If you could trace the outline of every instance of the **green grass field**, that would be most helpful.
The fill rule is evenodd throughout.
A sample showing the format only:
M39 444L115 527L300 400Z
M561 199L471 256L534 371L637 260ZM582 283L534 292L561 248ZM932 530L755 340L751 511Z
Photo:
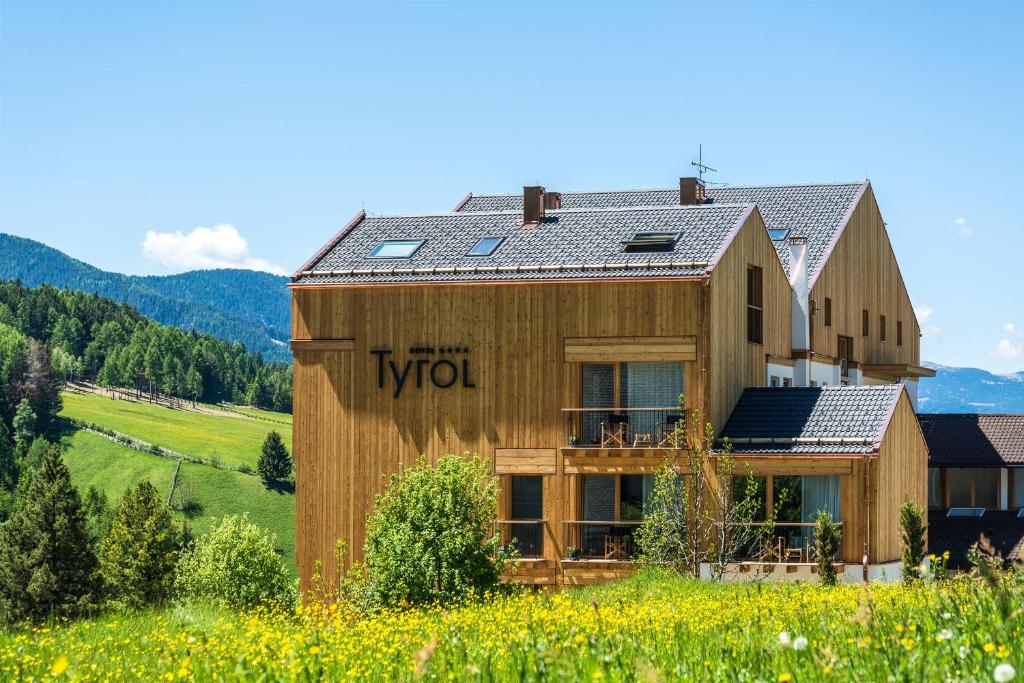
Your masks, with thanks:
M119 445L101 436L80 430L64 433L61 442L63 456L76 485L83 494L90 485L106 493L112 503L116 504L127 488L146 478L166 497L170 489L176 462L169 459L146 454Z
M850 585L828 588L813 584L704 582L655 574L641 574L630 579L585 590L499 594L457 606L390 610L364 615L343 604L329 611L312 606L294 611L244 614L192 604L138 613L112 614L31 631L0 633L0 671L17 680L49 680L48 675L78 680L365 681L459 680L472 681L722 681L788 683L819 681L1013 681L1023 665L1024 582L1011 576L1002 588L992 589L979 580L962 578L939 583Z
M237 412L257 418L274 422L281 422L292 425L292 415L288 413L284 413L260 409L252 407L231 405L226 408L232 411ZM218 406L210 406L214 408L218 408Z
M64 406L61 415L96 424L183 453L208 458L218 458L226 464L235 466L246 465L255 468L263 440L270 431L275 430L281 434L286 445L291 448L291 426L259 420L178 410L159 405L116 400L92 394L63 393L63 395ZM269 413L277 420L279 413Z

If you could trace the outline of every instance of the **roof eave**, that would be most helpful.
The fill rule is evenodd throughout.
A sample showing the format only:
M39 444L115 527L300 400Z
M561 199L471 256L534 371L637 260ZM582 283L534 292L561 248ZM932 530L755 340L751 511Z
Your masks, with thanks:
M296 283L301 277L303 272L310 270L363 220L367 217L365 210L361 210L319 250L298 269L292 274L292 282L289 287Z

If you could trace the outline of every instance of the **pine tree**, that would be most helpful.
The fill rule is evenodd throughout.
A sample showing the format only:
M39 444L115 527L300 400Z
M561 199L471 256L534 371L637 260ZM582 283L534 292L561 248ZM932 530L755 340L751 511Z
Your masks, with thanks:
M11 490L15 487L18 474L16 464L14 443L11 439L6 425L2 419L0 419L0 487Z
M902 564L904 581L908 583L920 576L920 566L924 560L926 552L926 537L927 527L924 523L925 509L917 506L908 497L900 507L899 511L903 545Z
M27 399L22 399L18 405L13 422L14 432L14 444L16 453L23 454L27 451L33 440L36 434L36 427L37 417Z
M108 594L117 604L133 607L163 603L170 595L174 579L173 574L182 543L182 532L172 519L170 510L149 481L143 481L126 493L118 508L109 532L101 543L100 558L101 572Z
M95 603L98 590L97 560L81 502L57 446L52 446L47 453L41 468L22 477L11 518L0 528L0 618L9 623L26 620L40 620L50 615L72 615L80 613Z
M281 438L280 434L276 431L271 431L264 441L258 463L258 470L261 477L267 486L285 481L290 478L292 470L292 460Z

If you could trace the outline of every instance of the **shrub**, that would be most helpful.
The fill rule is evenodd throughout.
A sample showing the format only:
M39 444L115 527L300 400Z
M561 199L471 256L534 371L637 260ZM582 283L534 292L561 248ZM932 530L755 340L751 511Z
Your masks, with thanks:
M267 436L263 444L257 466L260 475L264 482L268 486L289 480L292 470L292 460L286 448L280 435L277 431L271 431Z
M247 515L224 517L216 527L196 541L193 547L184 553L178 563L176 585L179 595L186 599L211 601L232 608L248 608L262 605L279 606L290 605L295 599L293 586L288 572L276 549L276 537L248 521Z
M838 584L838 575L834 559L841 546L841 525L833 519L831 514L824 510L819 510L815 522L815 533L816 559L820 578L823 585L832 586Z
M93 538L97 543L109 533L113 520L113 511L110 506L106 493L90 485L83 498L83 508L85 512L90 532Z
M84 509L56 445L49 448L39 469L25 474L20 483L11 517L0 529L0 615L5 621L40 620L50 615L71 615L79 613L93 605L98 591L96 568L97 560Z
M446 455L432 468L422 457L415 466L393 475L386 490L376 498L374 510L368 519L365 552L367 575L375 599L382 605L404 601L412 603L446 602L471 594L477 594L496 586L504 564L498 553L501 538L494 531L498 492L495 480L482 458Z
M925 508L914 505L913 501L908 497L904 501L899 510L903 544L902 564L904 581L908 583L919 576L921 566L924 560L926 549L926 532L927 528L924 522Z
M182 531L172 520L169 508L159 497L155 488L149 481L143 481L126 492L119 505L109 532L102 542L100 556L101 573L110 598L117 604L132 607L161 603L170 596L173 583L173 574L182 542Z

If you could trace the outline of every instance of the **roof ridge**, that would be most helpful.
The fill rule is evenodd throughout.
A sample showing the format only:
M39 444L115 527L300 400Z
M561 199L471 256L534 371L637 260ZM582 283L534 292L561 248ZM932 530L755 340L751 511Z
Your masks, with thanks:
M664 211L687 210L719 208L745 208L757 202L725 202L719 203L688 205L647 205L608 207L582 207L552 210L547 210L544 216L574 213L614 213L636 211L651 211L655 210ZM454 211L382 214L366 213L366 218L419 218L448 217L463 218L473 216L503 215L516 216L521 215L523 211L516 209L486 211Z
M769 184L719 184L707 185L707 190L724 189L756 189L802 187L860 186L864 184L867 180L857 181L839 181ZM669 192L678 191L678 188L668 187L647 187L642 188L605 189L601 190L551 190L563 194L598 194L644 192ZM512 192L497 193L471 194L471 199L518 196L522 193Z

